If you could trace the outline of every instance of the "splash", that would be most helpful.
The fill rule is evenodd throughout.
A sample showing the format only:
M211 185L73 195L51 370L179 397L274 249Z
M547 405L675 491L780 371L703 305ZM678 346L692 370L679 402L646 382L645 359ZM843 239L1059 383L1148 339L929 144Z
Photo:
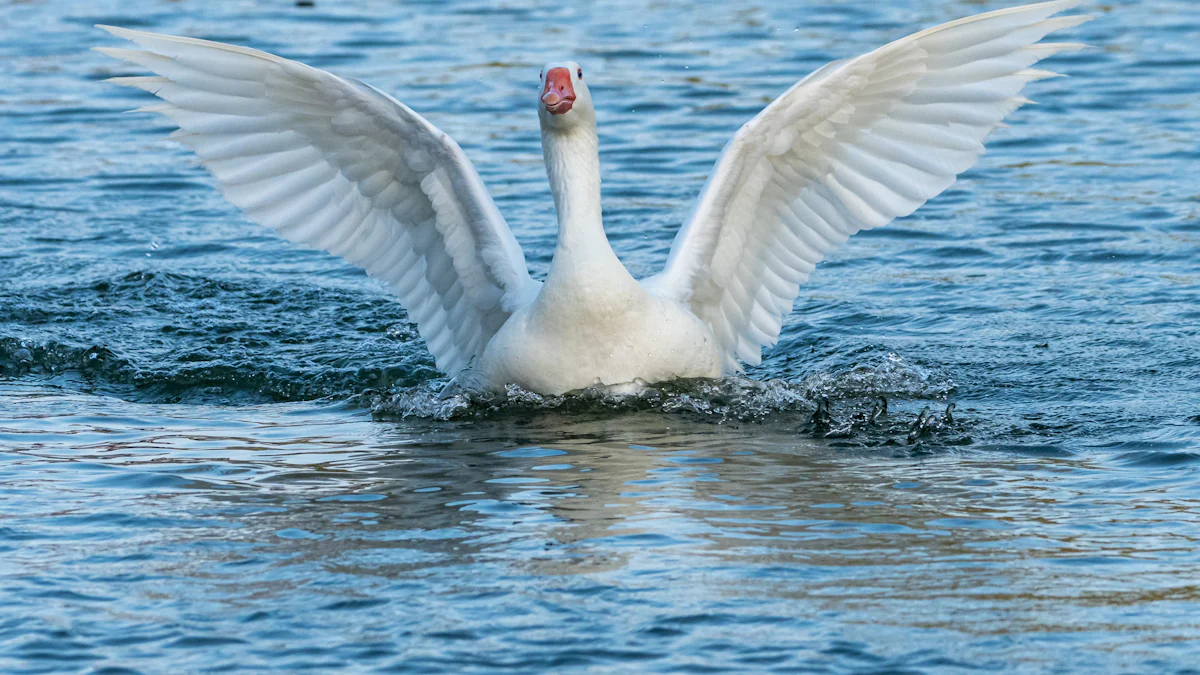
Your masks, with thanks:
M945 399L956 387L951 379L934 371L908 364L896 354L889 354L881 364L858 366L844 373L816 373L796 382L779 379L757 380L738 376L717 380L697 379L647 385L595 386L562 395L541 395L510 384L503 392L458 391L446 394L443 380L429 381L415 387L372 393L368 403L373 413L379 418L418 418L447 420L525 411L554 410L581 413L612 411L658 411L708 419L752 421L782 415L791 419L806 419L817 411L821 400L852 400L856 409L862 401L882 396L906 399Z
M775 413L791 411L813 411L814 405L793 385L780 380L759 381L738 377L719 380L682 380L664 384L609 387L599 385L561 395L541 395L511 384L500 392L461 391L448 395L442 394L442 382L427 382L414 388L377 395L371 403L372 412L383 418L410 418L448 419L519 411L552 410L581 413L609 411L637 411L654 410L718 418L754 419Z
M889 352L881 363L858 365L845 372L820 372L812 374L805 378L800 385L808 397L838 399L885 396L898 398L945 399L955 391L956 386L953 380L944 373L907 362L895 353Z
M0 336L0 379L37 379L142 402L239 404L260 402L329 399L367 407L379 418L458 419L509 413L549 411L586 415L623 411L652 411L714 421L779 419L804 422L824 399L841 402L835 416L863 412L880 395L895 399L944 399L954 391L954 382L940 371L911 364L892 352L874 362L852 364L849 369L820 371L799 379L733 377L717 380L695 379L650 385L596 386L559 396L540 395L511 385L501 392L458 391L447 395L444 381L410 349L387 358L388 346L403 342L408 336L387 337L372 353L335 356L302 352L301 359L284 358L292 353L269 343L260 349L239 349L219 337L211 343L170 350L167 354L145 354L132 347L136 359L103 345L72 344L51 339L43 342Z
M342 288L269 282L254 278L224 279L162 271L141 271L59 283L37 283L6 295L0 303L0 379L38 380L143 402L240 404L310 400L320 398L346 399L368 389L413 386L437 375L429 356L399 305L383 294L367 295Z

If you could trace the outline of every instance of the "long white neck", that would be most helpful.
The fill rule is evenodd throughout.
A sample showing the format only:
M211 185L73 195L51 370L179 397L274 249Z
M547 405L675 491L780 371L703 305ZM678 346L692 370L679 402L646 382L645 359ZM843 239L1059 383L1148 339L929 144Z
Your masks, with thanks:
M570 265L587 267L620 265L607 240L602 223L598 140L595 128L589 125L580 125L567 129L542 129L542 143L545 162L558 217L558 239L552 267Z

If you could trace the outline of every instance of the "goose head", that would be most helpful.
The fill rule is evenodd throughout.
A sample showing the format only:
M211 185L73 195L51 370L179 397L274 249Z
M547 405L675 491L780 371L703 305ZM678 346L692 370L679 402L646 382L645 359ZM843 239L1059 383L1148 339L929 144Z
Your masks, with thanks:
M540 122L543 130L568 131L578 127L595 125L595 112L589 90L584 79L584 72L577 62L570 61L547 63L541 72L538 106Z

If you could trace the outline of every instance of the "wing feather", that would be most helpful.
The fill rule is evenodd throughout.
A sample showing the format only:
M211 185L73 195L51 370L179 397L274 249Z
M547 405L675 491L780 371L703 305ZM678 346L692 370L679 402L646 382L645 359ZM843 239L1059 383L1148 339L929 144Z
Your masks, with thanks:
M697 208L675 239L664 272L645 281L649 289L684 303L709 324L724 352L727 372L740 371L739 361L758 364L762 347L773 345L801 285L824 255L860 230L881 226L913 211L944 190L984 152L983 141L1012 110L1030 101L1019 94L1027 83L1057 74L1029 68L1043 58L1080 46L1072 43L1039 43L1047 34L1076 26L1091 18L1085 15L1053 16L1081 4L1083 0L1057 0L977 15L925 30L853 59L828 64L792 87L738 131L725 149L702 192Z
M224 195L253 221L278 231L286 239L338 255L388 284L416 323L441 369L452 374L466 366L510 315L536 293L538 283L530 279L523 254L472 165L457 144L411 109L372 87L260 51L215 42L100 26L114 35L132 41L144 49L98 48L100 52L151 70L156 75L112 78L112 83L144 89L166 102L146 109L167 116L180 127L170 137L190 147L216 179Z

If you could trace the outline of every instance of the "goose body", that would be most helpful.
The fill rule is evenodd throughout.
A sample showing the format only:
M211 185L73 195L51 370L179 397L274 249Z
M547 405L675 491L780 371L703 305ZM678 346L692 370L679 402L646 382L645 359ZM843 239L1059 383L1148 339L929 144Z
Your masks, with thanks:
M558 240L545 282L530 277L521 249L467 157L455 142L407 106L368 85L256 50L207 41L102 26L145 49L100 48L107 54L147 68L156 75L112 79L154 93L165 103L148 109L170 117L180 128L172 137L194 149L228 199L252 219L292 241L338 254L388 285L405 307L442 370L464 383L489 389L515 384L539 393L557 394L598 384L612 385L731 374L761 360L761 350L774 344L802 284L822 257L853 234L910 213L945 189L983 153L983 139L1021 104L1024 84L1054 74L1030 66L1076 44L1040 42L1050 32L1080 24L1088 16L1054 16L1082 0L1057 0L969 17L914 34L859 57L828 64L792 87L736 132L713 169L689 221L679 230L662 273L640 281L632 277L609 246L601 219L600 173L595 109L579 63L549 63L541 73L537 104L546 166L558 216Z
M551 274L535 302L514 314L490 341L479 360L478 371L486 387L510 382L536 392L557 394L597 384L614 385L697 377L715 378L722 375L721 355L711 328L684 306L646 290L626 273L622 279L581 272L556 278Z

